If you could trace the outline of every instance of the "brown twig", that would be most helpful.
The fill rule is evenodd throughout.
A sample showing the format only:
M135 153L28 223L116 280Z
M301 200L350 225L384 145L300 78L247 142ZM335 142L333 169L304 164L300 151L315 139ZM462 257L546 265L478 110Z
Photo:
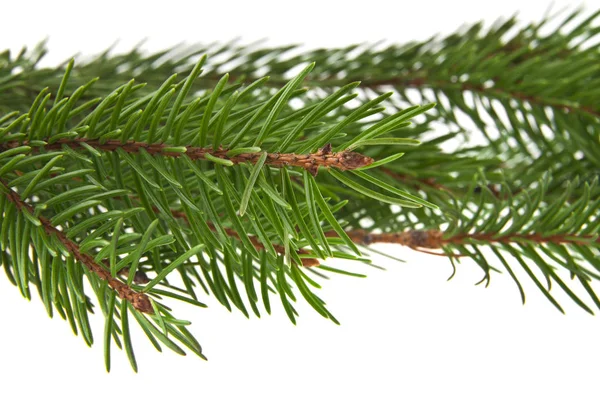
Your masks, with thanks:
M247 162L255 164L263 153L244 153L232 156L227 156L228 150L187 146L185 153L168 151L169 145L162 143L149 144L141 142L128 141L124 143L118 140L108 140L104 142L96 139L76 138L78 139L62 139L42 147L47 150L59 150L65 145L75 149L82 149L82 142L98 150L110 152L121 149L129 153L137 153L144 148L149 154L173 157L180 157L186 154L191 160L206 159L207 154L236 164ZM316 177L319 167L334 168L341 170L351 170L370 165L375 160L361 154L350 151L332 152L331 145L327 144L315 153L309 154L279 153L268 153L265 164L274 167L293 166L305 169ZM0 151L26 145L27 141L10 141L0 145Z
M443 240L443 243L452 244L466 244L473 240L480 241L501 243L522 242L548 243L559 244L584 244L593 241L596 243L600 243L600 237L595 237L595 235L585 235L579 236L567 234L558 234L546 236L540 233L522 234L517 233L500 236L494 233L474 233L470 234L460 234Z
M433 252L426 249L439 249L443 247L441 241L443 233L440 231L429 230L429 231L414 230L395 233L372 233L368 231L360 229L350 230L346 232L349 237L354 243L366 246L375 243L391 243L406 246L416 251L438 256L449 256L446 254ZM336 231L326 232L326 236L333 237L338 237ZM450 255L453 257L461 257L461 255Z
M346 232L352 241L355 243L363 245L369 245L375 243L393 243L403 245L403 246L429 248L431 249L440 248L442 233L441 231L424 231L414 230L396 233L371 233L365 230L358 229L356 230L351 230ZM336 232L328 232L326 236L337 236Z
M526 234L511 234L502 236L492 233L484 233L460 234L447 238L443 238L444 232L437 230L413 230L391 233L373 233L360 229L356 229L345 232L354 243L366 246L376 243L388 243L401 245L423 253L439 256L446 256L458 258L465 255L432 252L431 249L442 249L444 245L453 244L468 244L474 241L481 241L489 243L502 243L527 242L565 244L563 243L582 244L595 238L591 234L578 237L566 234L561 234L546 236L538 233ZM321 265L317 258L306 258L302 260L303 266L309 267ZM254 236L248 236L251 242L258 251L264 249L264 245ZM187 215L181 211L171 210L175 217L187 220ZM225 228L226 233L230 236L239 239L239 234L231 228ZM274 244L275 251L284 255L284 246ZM339 237L335 231L324 232L327 237ZM308 250L301 249L297 251L302 254L308 254ZM214 224L208 223L211 230L215 230ZM600 244L600 236L594 241Z
M42 216L38 216L40 222L46 234L55 236L74 257L78 261L101 279L106 281L111 288L116 291L120 298L128 301L138 310L145 313L152 314L153 310L150 300L146 294L137 292L124 283L113 277L107 269L99 264L92 256L82 252L77 244L71 240L61 231L54 227L48 219ZM18 210L24 210L34 216L34 211L33 207L21 199L18 193L12 190L4 180L0 179L0 183L5 187L7 198L15 205Z
M525 242L565 244L582 244L587 243L592 240L600 244L600 238L593 235L588 235L578 236L566 234L558 234L546 236L540 233L522 234L516 233L499 236L497 233L462 233L446 238L443 237L444 233L438 230L413 230L396 233L371 233L367 231L358 229L347 231L348 236L357 244L368 245L374 243L393 243L415 248L439 249L448 244L468 244L474 241L481 241L489 243L502 243ZM328 236L336 236L336 232L327 233Z

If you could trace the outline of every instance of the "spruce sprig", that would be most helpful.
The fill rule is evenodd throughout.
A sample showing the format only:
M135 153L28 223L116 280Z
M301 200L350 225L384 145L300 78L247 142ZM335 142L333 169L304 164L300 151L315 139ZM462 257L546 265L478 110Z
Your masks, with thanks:
M372 243L388 242L447 257L455 271L460 259L473 259L482 269L486 286L494 272L507 271L525 300L519 271L524 273L554 306L563 311L550 289L554 284L587 312L594 312L574 287L579 286L595 306L600 307L593 283L600 275L598 175L600 163L600 95L597 12L586 16L577 11L566 17L556 29L543 33L557 16L520 28L515 17L486 29L479 23L449 36L405 45L364 45L309 51L288 47L255 49L232 43L144 54L136 49L119 56L108 51L89 61L68 61L55 68L38 68L46 44L15 55L0 53L0 258L8 279L30 300L34 286L51 317L57 312L89 346L94 342L88 316L98 306L105 318L105 366L110 369L112 343L125 350L133 368L137 370L129 324L134 319L157 350L164 346L182 355L185 348L204 358L201 348L184 321L174 316L169 305L180 300L204 308L198 290L214 295L226 308L260 316L262 307L268 313L275 293L292 322L298 316L293 304L301 297L325 318L338 322L315 291L324 272L364 276L324 265L326 259L339 258L367 262Z

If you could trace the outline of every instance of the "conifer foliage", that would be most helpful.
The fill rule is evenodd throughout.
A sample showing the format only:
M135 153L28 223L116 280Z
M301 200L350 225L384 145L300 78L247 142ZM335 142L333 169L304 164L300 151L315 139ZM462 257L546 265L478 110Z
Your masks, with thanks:
M486 28L479 23L446 37L399 45L363 45L307 51L292 46L273 48L239 45L235 42L145 54L136 49L126 54L104 53L91 60L69 61L55 68L37 67L47 50L44 43L18 54L0 53L0 264L7 278L26 299L39 295L50 317L59 314L89 346L95 341L88 314L101 312L105 319L103 342L108 370L113 346L124 349L134 370L138 370L129 329L135 322L159 351L163 345L181 355L188 351L205 358L186 321L173 313L179 301L204 308L201 298L209 293L228 309L258 316L271 311L271 302L280 301L291 322L296 320L295 302L304 300L324 317L338 323L318 293L319 280L334 274L364 275L327 266L328 259L339 258L369 263L370 244L385 241L447 258L455 270L463 258L473 259L481 268L486 286L498 271L511 277L525 302L521 279L530 279L556 308L563 311L552 291L562 291L589 313L600 306L593 282L600 278L600 198L597 180L600 169L600 60L598 15L579 11L523 26L513 18Z

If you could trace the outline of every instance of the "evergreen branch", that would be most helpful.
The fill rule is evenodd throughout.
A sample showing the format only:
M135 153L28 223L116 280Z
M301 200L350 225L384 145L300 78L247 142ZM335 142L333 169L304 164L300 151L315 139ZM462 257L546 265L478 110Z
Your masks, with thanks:
M184 154L192 160L206 160L210 157L226 161L232 164L248 163L255 164L263 153L241 153L229 156L230 150L226 149L213 150L212 148L204 148L189 146L175 148L167 144L150 144L142 142L111 140L104 141L93 139L78 138L76 139L61 139L51 144L33 147L38 150L43 149L47 151L54 150L60 150L64 144L71 148L81 150L89 150L88 146L94 149L109 152L121 149L128 153L138 153L143 149L151 155L160 155L168 157L180 157ZM373 159L352 151L331 152L331 144L325 146L315 153L298 155L293 153L268 153L266 158L265 165L278 168L286 166L299 167L305 169L316 177L319 167L334 168L344 171L365 167L373 163ZM29 145L28 141L10 141L0 144L0 152Z
M106 281L111 288L116 291L120 298L128 301L138 310L145 313L153 314L154 312L149 299L145 293L138 293L126 284L111 276L108 268L102 266L89 255L82 252L78 244L69 239L63 232L55 227L49 220L42 216L38 216L39 221L44 229L48 236L55 236L65 247L73 257L84 265L100 279ZM19 194L11 189L3 179L0 179L0 183L4 189L7 197L16 207L20 211L24 210L31 216L35 215L35 211L32 206L23 201Z

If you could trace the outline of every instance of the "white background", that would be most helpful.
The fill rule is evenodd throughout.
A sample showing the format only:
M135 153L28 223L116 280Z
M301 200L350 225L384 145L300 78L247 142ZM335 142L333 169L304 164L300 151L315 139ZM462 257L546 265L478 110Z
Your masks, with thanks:
M28 304L2 275L0 281L0 399L45 397L69 399L130 398L281 399L400 399L560 399L600 399L598 383L600 352L600 320L583 312L555 290L567 313L562 316L532 285L526 284L527 305L521 306L516 287L507 274L494 275L489 289L472 285L481 278L481 269L465 261L452 281L445 282L452 269L445 258L417 254L401 247L383 246L378 247L408 261L402 264L383 260L388 272L354 265L352 269L368 272L368 279L333 277L320 294L343 325L337 327L300 303L298 327L289 322L274 296L274 315L247 320L238 312L230 313L207 297L208 309L178 307L176 315L193 321L192 329L201 342L210 361L157 353L138 331L133 341L141 371L136 375L130 369L124 353L114 350L112 373L104 372L102 345L102 320L94 320L96 345L90 349L70 332L69 325L58 317L49 320L38 298ZM550 3L546 1L449 1L389 2L373 0L363 2L287 1L160 2L106 1L85 2L45 1L5 1L0 2L0 47L16 48L50 36L48 64L59 63L76 52L95 53L120 38L119 49L126 49L145 37L150 38L145 47L153 51L179 43L223 41L239 36L248 41L269 37L269 44L305 43L308 47L341 45L383 39L395 42L424 39L437 32L449 33L464 23L493 20L519 11L523 21L539 20ZM589 11L600 8L600 0L583 2ZM582 4L555 0L555 9Z

